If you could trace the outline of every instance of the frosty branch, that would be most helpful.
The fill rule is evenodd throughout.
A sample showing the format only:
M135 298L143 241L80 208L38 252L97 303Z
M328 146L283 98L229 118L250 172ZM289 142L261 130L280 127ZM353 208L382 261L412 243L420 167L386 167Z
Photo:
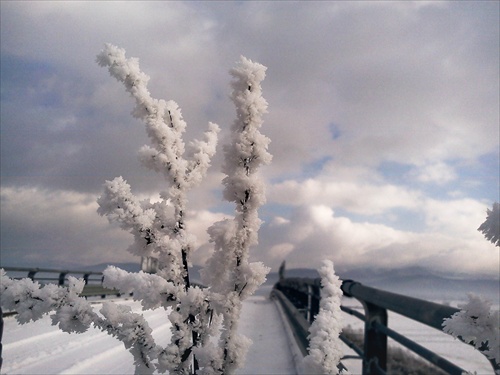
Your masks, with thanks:
M137 373L152 373L151 361L156 355L157 348L151 335L151 330L142 315L132 313L123 306L115 305L111 303L105 303L100 311L103 317L94 312L90 303L85 299L77 296L83 289L85 282L69 276L69 286L65 287L49 284L42 287L38 282L34 282L30 279L14 280L7 277L2 269L0 273L0 287L2 307L11 310L17 310L16 320L22 324L37 320L46 314L55 311L52 317L52 325L58 325L62 331L70 333L84 333L91 325L121 340L133 355Z
M193 242L185 221L188 191L203 180L216 149L218 126L210 122L203 141L192 141L187 154L182 137L186 126L176 102L153 99L147 87L149 77L140 70L138 60L126 58L124 49L108 44L97 57L98 65L108 68L110 74L123 84L136 103L132 115L144 122L152 146L142 146L139 155L144 166L164 175L169 190L160 192L160 202L142 201L133 195L127 182L121 176L105 183L104 192L98 200L98 213L119 224L121 228L133 234L134 242L128 250L134 255L158 258L158 271L155 275L142 272L130 273L111 266L105 270L105 287L117 289L124 293L133 293L133 298L141 302L142 309L165 309L172 326L172 342L164 348L155 343L149 326L142 316L121 305L110 303L104 304L100 315L94 312L89 303L78 295L83 287L83 281L71 278L69 287L50 285L41 286L28 279L13 280L1 273L2 306L19 311L17 318L20 323L38 319L45 314L53 312L53 322L66 332L83 332L93 326L121 340L134 356L137 373L168 372L179 374L230 374L242 364L248 340L238 336L236 332L242 300L252 294L264 280L269 269L261 263L248 263L249 248L257 242L257 232L260 225L257 210L264 202L264 188L256 173L259 166L270 161L271 157L267 151L269 140L259 132L267 105L261 94L261 82L265 76L265 67L242 57L237 67L230 72L234 76L232 99L236 106L237 118L231 129L232 144L225 147L224 182L224 198L237 204L235 218L214 224L208 231L215 246L213 257L203 273L209 288L201 289L190 284L188 265ZM209 340L210 336L219 334L220 323L223 327L219 347Z
M127 59L123 50L108 43L96 59L100 66L107 67L111 75L124 84L127 92L135 99L136 105L132 113L137 118L144 121L152 146L143 146L140 151L140 161L148 168L164 174L170 187L168 191L161 193L162 203L152 204L148 202L140 203L130 192L130 188L121 177L106 183L106 191L99 201L100 206L99 213L119 222L123 229L132 231L136 240L132 252L138 255L147 256L154 254L158 257L163 276L177 284L182 284L189 288L188 265L187 261L191 247L191 242L185 227L184 215L187 201L186 194L189 189L200 182L205 174L216 147L219 129L216 124L209 123L209 129L205 134L205 141L192 142L191 159L184 158L185 149L182 137L186 127L177 102L153 99L147 88L149 77L140 70L138 60L133 58ZM174 211L172 216L169 210L172 206Z
M236 107L237 117L231 128L231 143L224 148L225 158L223 171L226 175L223 181L225 199L235 203L236 214L234 220L215 223L208 231L215 248L213 256L201 275L214 293L213 307L223 318L223 328L221 338L222 353L215 353L211 356L219 357L220 368L216 370L224 374L231 374L241 363L248 346L248 340L237 335L238 321L241 308L241 301L253 293L265 280L265 276L270 270L261 263L248 263L249 248L257 243L257 232L261 224L258 215L258 209L265 201L263 184L256 174L259 166L270 162L272 156L266 151L270 140L259 132L262 125L262 115L267 111L267 103L262 96L261 83L265 76L266 67L242 57L239 65L230 72L234 78L232 85L233 91L231 97Z
M468 294L469 301L459 306L461 310L443 321L443 331L450 334L456 338L460 338L465 342L470 343L489 358L496 361L496 363L500 363L500 312L492 309L492 303L474 294ZM486 345L486 350L482 346ZM500 374L498 370L495 373Z
M487 208L487 217L485 221L481 225L477 230L484 234L485 238L495 245L495 246L500 247L500 203L495 202L491 210Z
M341 280L335 275L333 262L329 260L324 260L322 266L319 271L321 277L322 291L322 296L320 300L320 309L318 314L309 329L310 335L309 354L303 360L303 367L306 374L333 374L342 373L342 368L338 367L343 354L342 349L342 343L339 337L342 330L341 311L341 300L343 293L341 289Z

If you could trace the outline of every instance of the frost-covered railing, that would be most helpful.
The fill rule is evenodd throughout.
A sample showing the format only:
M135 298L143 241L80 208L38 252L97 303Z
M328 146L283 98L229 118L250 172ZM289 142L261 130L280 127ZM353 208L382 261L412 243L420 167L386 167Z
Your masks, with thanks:
M357 346L342 333L340 337L342 341L357 353L363 362L363 375L380 374L386 374L387 366L387 337L391 338L433 364L450 374L460 375L468 372L444 358L393 330L388 327L387 310L392 311L411 319L437 329L443 333L443 321L460 311L459 309L393 293L369 287L353 280L343 280L342 289L345 296L356 298L364 306L364 314L345 306L340 306L343 311L365 321L363 349ZM279 282L275 284L272 294L280 303L291 326L298 345L304 356L307 354L308 340L308 329L318 311L319 301L321 297L320 288L320 279L302 278L281 278ZM500 365L493 359L488 358L494 370L499 371ZM478 350L483 353L489 348L484 345ZM474 345L473 341L466 344Z
M112 289L104 288L102 284L103 282L103 273L94 271L78 270L51 269L34 267L35 268L13 267L2 267L11 277L18 279L27 277L33 281L36 281L42 284L55 283L61 286L67 285L68 276L73 276L84 279L85 283L84 289L80 295L84 297L97 296L105 297L107 295L119 295L118 291Z

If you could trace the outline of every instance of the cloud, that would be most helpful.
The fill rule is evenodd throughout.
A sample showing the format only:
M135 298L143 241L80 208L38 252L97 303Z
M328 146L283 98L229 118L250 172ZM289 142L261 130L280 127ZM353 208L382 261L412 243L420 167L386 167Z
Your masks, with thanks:
M41 267L82 266L108 262L135 261L134 257L127 253L126 249L131 241L131 236L116 227L109 224L105 218L100 217L97 213L96 196L69 191L57 190L42 190L35 188L8 188L1 189L2 219L1 233L2 265L9 266L36 266Z
M127 259L128 236L95 215L95 200L104 181L121 175L129 181L135 194L145 197L167 188L162 177L141 168L135 152L148 141L141 123L129 116L134 104L120 85L93 61L106 41L125 47L129 56L139 56L142 68L151 78L150 90L154 97L178 101L188 126L185 141L200 137L208 121L220 123L223 143L235 114L228 97L230 76L226 73L242 54L269 67L262 87L269 106L262 132L271 138L272 164L261 171L268 187L269 205L264 208L267 222L263 227L258 253L274 265L281 256L296 260L297 264L311 266L326 254L341 254L346 265L369 264L400 266L413 263L488 273L499 257L475 235L476 220L498 195L498 166L499 128L499 3L428 2L1 2L1 112L2 262L10 248L11 260L62 261L81 260L82 264L96 263L107 256ZM204 184L189 195L192 226L199 238L200 249L193 253L194 261L203 262L210 250L204 228L233 209L221 201L221 172L221 146ZM52 219L44 221L29 212L51 212ZM477 262L468 256L476 248Z
M193 234L196 238L194 247L191 258L191 263L198 265L204 265L212 254L213 248L212 244L209 242L210 238L206 230L213 224L224 219L230 219L231 217L222 213L215 213L205 210L198 210L196 211L190 211L186 220L186 224L190 234Z
M1 195L2 209L1 213L2 223L1 231L2 265L8 266L53 267L68 266L81 267L101 263L134 262L139 263L139 258L128 253L127 249L133 242L132 236L118 227L117 223L112 223L97 214L97 195L65 190L43 190L35 188L8 188L2 188ZM190 233L196 237L192 257L193 264L204 264L211 252L207 228L215 222L231 216L204 210L190 210L187 215L186 224ZM139 200L150 198L139 194ZM160 198L152 196L152 202Z
M471 239L477 239L480 237L477 229L486 218L486 210L489 205L469 198L441 201L429 198L422 207L425 214L427 226L435 232L444 232L465 240Z
M422 213L425 217L426 229L420 232L395 229L387 225L365 222L357 222L337 214L327 205L298 205L288 218L277 216L261 227L259 246L252 250L252 259L262 261L276 269L285 258L290 267L317 267L323 258L335 259L340 269L367 267L395 268L417 265L452 273L476 273L494 277L498 271L499 257L495 247L483 238L476 228L484 219L487 205L471 199L461 199L446 201L427 199L421 207ZM125 251L132 241L132 237L97 214L96 196L69 191L53 191L30 188L4 188L1 193L2 213L2 265L50 266L54 263L61 265L89 265L104 262L113 263L127 261L138 262L137 258ZM206 229L215 222L231 216L204 210L191 210L187 218L187 226L197 238L191 259L194 264L204 264L213 250Z
M51 95L65 85L71 91L86 82L86 90L79 99L81 106L91 96L92 111L107 112L113 109L101 122L135 126L135 121L126 118L132 105L123 90L92 62L94 57L105 41L123 45L131 56L139 56L146 72L152 77L151 88L154 96L177 99L188 120L188 138L199 135L208 120L220 122L224 129L232 120L233 112L227 100L227 70L241 53L268 65L268 78L264 84L271 111L266 118L266 132L272 139L271 151L275 154L274 164L268 168L275 175L300 171L302 165L329 155L344 163L376 165L383 161L404 161L414 164L442 162L450 158L473 159L497 146L498 94L489 82L498 81L496 58L480 59L476 56L496 56L491 52L498 48L484 31L496 27L487 5L473 10L474 17L465 15L460 7L453 4L399 4L395 6L323 3L305 4L245 3L241 4L133 3L118 7L114 3L76 4L38 3L32 8L16 3L2 4L5 35L2 44L2 55L47 64L52 67L51 79L64 73L50 91ZM341 136L333 142L328 127L333 120L338 125ZM90 110L84 107L70 109L72 113ZM81 117L77 117L76 127L85 126ZM69 91L60 97L73 98Z
M429 227L420 232L396 230L386 225L352 221L350 218L335 215L331 208L323 205L301 206L294 210L289 221L279 221L280 230L276 231L277 223L272 223L261 229L261 244L255 251L254 258L263 259L276 270L285 258L289 268L309 266L319 267L322 259L333 259L341 270L366 267L391 269L417 265L454 274L479 274L497 278L500 259L497 249L482 238L476 229L476 220L483 208L482 204L472 201L453 201L435 206L432 201L425 210L428 218ZM461 215L455 215L455 219L444 223L436 218L440 213L442 219L453 217L444 211L461 212Z
M418 181L426 183L435 183L441 185L448 183L456 179L457 177L456 173L453 168L444 163L440 162L435 164L425 166L421 168L420 172L417 177Z
M368 215L373 215L383 213L395 208L414 209L418 206L421 199L419 192L411 190L407 188L388 184L379 185L369 184L364 184L360 181L356 182L351 182L343 181L337 182L309 179L302 182L290 180L270 186L268 194L270 201L283 204L296 205L316 205L321 204L344 209L353 213Z

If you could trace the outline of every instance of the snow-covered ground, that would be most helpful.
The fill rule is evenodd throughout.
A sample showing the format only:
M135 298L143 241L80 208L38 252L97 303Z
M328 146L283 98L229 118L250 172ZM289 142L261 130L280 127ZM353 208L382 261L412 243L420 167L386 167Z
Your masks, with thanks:
M121 342L95 329L82 334L68 334L51 325L50 317L46 317L36 322L20 326L13 317L7 317L5 321L3 342L4 346L2 374L133 374L134 370L132 358ZM253 340L253 344L248 354L245 367L239 370L239 374L294 374L295 370L286 333L275 305L267 296L261 293L246 300L243 307L240 331ZM143 312L153 330L153 334L159 345L166 345L170 339L170 324L161 310ZM119 303L131 306L134 311L140 311L140 303L129 300L120 300ZM100 309L101 303L95 303L95 309Z
M69 334L59 331L57 327L51 326L49 316L37 322L19 326L11 316L5 319L3 343L4 345L2 374L130 374L134 372L132 357L119 341L94 329L82 334ZM248 354L246 364L238 373L251 375L262 374L295 374L295 369L289 339L275 303L268 299L269 288L264 288L244 302L240 327L240 332L251 338L253 343ZM478 374L493 374L490 364L480 353L446 335L394 314L389 316L389 323L391 327L444 356L469 371L474 371ZM170 326L161 310L143 312L151 326L156 340L163 345L168 343L170 336ZM344 362L352 374L360 373L361 364L358 359ZM363 324L355 318L345 315L345 324L360 328ZM139 304L130 300L123 300L119 302L130 306L135 310L140 310ZM349 299L346 304L355 305L354 301ZM100 309L100 303L95 303L95 308Z
M479 375L494 374L491 364L486 357L472 347L446 334L435 329L407 318L395 313L389 312L388 321L389 327L394 330L447 359L453 363L472 373ZM353 328L358 329L362 329L364 323L358 319L345 313L343 316L345 326L349 325ZM343 305L357 309L361 312L363 312L361 305L355 299L349 298L344 298ZM402 347L391 339L387 343L392 346ZM456 302L451 304L457 306Z

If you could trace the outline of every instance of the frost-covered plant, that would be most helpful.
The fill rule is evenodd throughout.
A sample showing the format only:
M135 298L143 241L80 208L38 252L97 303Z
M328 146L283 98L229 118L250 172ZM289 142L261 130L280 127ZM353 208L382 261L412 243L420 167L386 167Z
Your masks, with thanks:
M148 76L139 70L138 59L126 59L124 50L108 43L96 59L100 66L107 67L111 75L123 84L136 103L133 116L144 121L152 146L144 146L140 151L140 159L145 166L165 176L169 189L160 193L160 202L141 201L131 193L131 188L121 176L106 182L104 192L98 201L99 205L98 214L106 216L134 235L134 243L128 250L135 255L158 258L158 274L132 273L110 266L104 272L104 286L126 293L133 293L134 300L141 301L143 310L162 308L169 312L168 317L172 325L172 341L165 349L156 344L150 328L141 314L134 313L127 307L109 302L104 304L98 315L85 299L78 296L84 285L84 281L70 278L68 287L49 285L42 286L28 279L16 280L8 278L3 270L0 274L1 306L18 311L17 319L21 323L39 319L42 315L55 311L51 318L65 332L85 332L91 325L118 338L133 354L137 373L167 372L178 374L229 374L242 364L248 341L235 334L242 300L251 294L262 284L269 269L260 263L248 263L248 249L257 243L257 232L260 225L257 210L264 201L264 189L256 174L258 167L271 159L267 149L270 140L259 132L267 105L261 94L260 82L264 79L266 68L243 57L237 67L230 72L234 76L232 99L237 109L237 119L232 127L232 144L225 147L224 182L224 198L237 203L235 219L214 224L209 230L215 249L213 257L203 274L209 288L201 289L190 284L188 264L193 240L186 227L185 216L188 190L202 181L215 151L219 127L211 122L204 141L192 141L187 158L182 137L186 125L176 102L153 99L147 88ZM219 323L223 325L219 348L209 338L218 334Z
M149 77L140 71L138 59L127 59L123 49L107 44L105 48L97 57L98 65L108 68L110 74L124 85L126 89L135 100L136 104L132 114L145 123L152 146L143 146L140 151L140 159L144 166L157 172L162 173L168 182L169 190L160 193L161 202L140 201L131 193L130 187L122 177L106 182L104 194L98 200L99 205L98 214L107 216L109 220L119 222L121 227L134 235L134 244L128 249L134 254L146 257L153 256L158 259L158 276L164 279L176 293L166 293L165 298L176 303L176 308L169 316L174 328L172 343L160 354L160 362L169 370L180 372L189 372L191 360L192 347L197 345L198 337L204 333L199 329L194 329L194 325L199 326L203 316L194 312L200 308L199 298L194 298L195 289L190 287L188 262L193 240L186 228L185 217L188 190L199 183L206 173L211 158L215 153L219 129L217 125L209 122L209 129L205 134L205 141L192 141L189 157L185 157L185 149L182 137L186 127L179 106L173 101L159 100L152 98L147 88ZM141 277L129 276L128 289L133 290L143 282ZM108 285L118 287L114 285L116 270L105 270L105 275ZM195 302L187 309L183 304ZM184 288L184 293L179 289L180 285Z
M258 217L258 209L265 201L264 186L257 173L259 165L270 163L271 155L266 151L270 140L259 132L262 122L262 116L267 110L267 103L262 96L261 82L265 77L266 68L262 65L242 57L238 66L231 71L233 77L231 98L236 107L237 117L231 129L231 142L224 147L225 159L223 171L226 175L223 181L224 187L224 198L236 204L236 213L233 220L225 220L214 224L208 231L215 246L215 251L207 266L202 272L203 281L209 285L212 293L212 308L221 315L223 328L220 340L221 352L214 351L211 357L217 359L217 366L212 369L217 373L230 374L241 365L250 340L237 334L238 320L241 309L241 301L253 293L264 281L269 269L259 262L249 263L249 248L257 243L257 233L261 223Z
M491 242L496 246L500 247L500 203L496 202L493 205L492 210L487 209L487 217L485 221L481 225L477 230L484 234L485 238Z
M0 268L0 293L2 307L8 310L15 310L19 313L16 316L17 321L22 324L40 319L43 315L55 311L51 316L53 325L58 325L62 331L70 333L83 333L93 326L121 340L133 355L137 373L153 373L152 360L158 356L158 349L151 334L151 330L142 315L133 313L125 306L116 305L112 303L104 303L99 315L93 309L90 303L84 298L78 296L82 291L85 284L84 279L68 278L69 285L64 287L53 284L48 284L44 286L27 278L19 280L14 280L6 276L5 271Z
M473 294L469 294L467 304L459 305L460 311L443 321L444 332L448 333L457 338L461 338L464 342L473 343L476 349L483 350L483 345L487 344L489 349L482 351L488 358L493 359L500 364L500 312L491 309L491 302ZM500 369L495 372L500 375Z
M304 373L311 374L336 374L341 373L338 366L342 357L342 343L339 337L343 327L341 319L342 312L340 308L342 295L341 285L341 281L335 273L333 262L329 260L324 260L322 266L319 270L322 288L320 303L320 309L309 329L309 354L303 360L303 367Z
M205 141L192 141L189 157L185 158L185 148L182 136L186 127L179 106L173 101L159 100L152 98L147 88L149 77L140 70L138 60L133 58L129 59L125 58L125 50L107 43L104 50L97 56L97 61L100 66L107 67L111 75L124 84L125 88L135 100L136 106L131 114L145 123L147 133L151 141L152 147L146 145L141 148L139 155L141 162L148 168L163 174L168 182L169 190L160 193L161 201L154 204L148 201L140 201L130 192L130 187L122 177L106 182L105 191L98 201L100 207L97 213L107 216L109 220L119 222L121 227L134 235L135 243L129 250L136 255L145 256L155 255L159 262L159 274L177 285L183 284L189 288L188 259L193 239L187 232L184 218L187 200L186 196L189 189L201 182L210 164L210 159L215 153L219 128L216 124L209 123L209 129L205 134Z

